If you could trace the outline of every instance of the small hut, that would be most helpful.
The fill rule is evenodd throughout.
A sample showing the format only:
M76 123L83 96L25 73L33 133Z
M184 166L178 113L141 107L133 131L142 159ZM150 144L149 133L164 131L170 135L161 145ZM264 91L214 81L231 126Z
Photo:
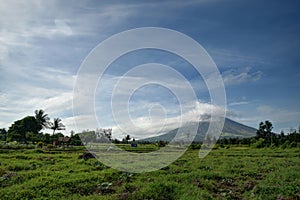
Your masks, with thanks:
M67 145L68 146L70 141L70 137L66 136L67 137L59 137L58 140L58 144L59 146L63 145L63 146Z

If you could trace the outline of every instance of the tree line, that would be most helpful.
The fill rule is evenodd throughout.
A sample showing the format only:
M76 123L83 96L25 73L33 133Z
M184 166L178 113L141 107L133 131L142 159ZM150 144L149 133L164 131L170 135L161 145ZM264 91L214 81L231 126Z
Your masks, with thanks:
M12 142L25 143L25 144L32 143L36 143L41 142L45 144L52 144L60 138L65 136L61 133L56 133L56 131L65 130L65 126L60 118L54 118L52 122L49 117L44 110L40 109L41 110L35 110L35 116L27 116L19 120L14 121L12 125L7 130L4 128L0 129L0 141L8 142ZM112 139L112 129L98 129L94 130L84 130L80 133L75 134L75 132L71 131L68 144L73 145L80 145L87 144L91 142L103 142L128 143L131 138L128 134L125 136L122 141L116 139ZM41 132L47 129L52 130L52 134L46 133Z
M24 144L42 142L46 144L51 144L59 138L65 136L61 133L54 134L56 131L65 130L65 126L60 118L54 118L52 122L44 110L40 109L41 110L35 110L35 116L27 116L14 122L7 130L4 128L0 129L0 141L9 142L17 141ZM206 140L214 141L221 146L228 145L250 145L257 148L270 147L300 147L300 126L298 132L294 130L286 134L282 131L280 134L272 133L273 125L270 121L266 121L260 123L257 131L255 137L245 138L232 137L228 138L221 138L216 142L214 138L206 138ZM91 142L112 142L118 144L122 143L127 145L131 139L134 143L135 141L134 137L133 140L130 135L126 135L122 140L114 139L112 137L112 129L97 129L94 131L85 130L80 133L76 134L72 130L69 143L71 145L78 145L87 144ZM52 134L40 132L46 129L52 130Z
M300 149L300 126L298 132L295 130L293 130L288 133L284 133L283 130L279 135L273 132L272 133L273 125L270 121L266 121L264 122L260 122L258 129L255 136L254 137L246 138L237 138L239 137L225 138L219 139L216 144L225 145L234 145L239 144L252 146L256 148L271 147L281 147L285 148L292 147L299 147Z
M54 118L52 122L47 114L46 114L44 110L40 109L41 110L35 110L35 116L27 116L19 120L14 121L12 125L11 125L6 132L5 128L0 129L0 138L2 141L9 142L18 141L16 142L28 144L29 142L33 142L42 141L46 143L50 143L62 135L63 138L63 134L55 134L55 131L65 130L65 126L62 122L60 118ZM48 133L45 134L41 132L44 129L52 129L52 136Z

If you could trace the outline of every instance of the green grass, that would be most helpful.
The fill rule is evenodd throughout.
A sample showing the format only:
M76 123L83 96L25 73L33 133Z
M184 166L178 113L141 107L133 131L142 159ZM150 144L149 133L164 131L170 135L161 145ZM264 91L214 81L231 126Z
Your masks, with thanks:
M77 157L84 151L81 149L72 149L68 151L56 150L51 151L30 149L26 150L0 150L0 199L278 199L300 199L300 149L257 149L232 147L228 149L216 149L203 159L198 159L198 150L189 150L179 159L170 165L158 171L140 174L133 174L117 171L107 167L95 159L84 160ZM149 151L157 150L154 146L143 146ZM135 151L142 152L144 147L140 145Z

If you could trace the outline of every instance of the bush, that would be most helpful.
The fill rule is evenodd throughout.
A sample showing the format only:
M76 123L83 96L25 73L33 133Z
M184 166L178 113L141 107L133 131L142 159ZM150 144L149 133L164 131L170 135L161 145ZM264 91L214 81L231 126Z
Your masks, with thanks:
M37 147L40 148L44 147L43 146L43 141L42 143L41 141L37 143Z
M296 148L297 146L297 142L293 141L294 142L290 143L289 147L292 148Z
M157 144L158 147L165 147L167 144L167 142L163 141L159 141Z
M252 146L254 148L263 148L264 146L264 141L266 141L262 138L259 138L259 140L250 146Z
M201 148L201 144L191 144L189 148L195 150L196 149L200 149Z
M84 153L78 157L78 159L82 159L86 160L94 158L97 158L97 155L89 152L86 152Z
M281 146L281 148L283 148L284 149L289 147L289 141L285 141Z

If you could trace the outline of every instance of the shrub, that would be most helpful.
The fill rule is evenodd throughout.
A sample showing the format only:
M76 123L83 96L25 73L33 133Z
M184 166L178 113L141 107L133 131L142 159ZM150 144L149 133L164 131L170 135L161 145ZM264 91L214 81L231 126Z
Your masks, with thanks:
M42 148L43 146L43 142L39 141L37 144L37 146L38 148Z
M158 147L165 147L167 144L167 142L163 141L159 141L157 144Z
M281 148L286 149L284 148L288 148L289 144L289 141L285 141L281 146Z
M290 143L289 147L292 148L296 148L297 146L297 142L294 141Z
M189 148L195 150L196 149L200 149L201 148L201 144L191 144Z
M93 158L97 158L97 155L94 154L89 152L86 152L84 153L77 158L87 160Z
M252 147L257 148L263 148L264 146L264 141L266 141L262 138L259 138L259 140L253 144L252 143Z

